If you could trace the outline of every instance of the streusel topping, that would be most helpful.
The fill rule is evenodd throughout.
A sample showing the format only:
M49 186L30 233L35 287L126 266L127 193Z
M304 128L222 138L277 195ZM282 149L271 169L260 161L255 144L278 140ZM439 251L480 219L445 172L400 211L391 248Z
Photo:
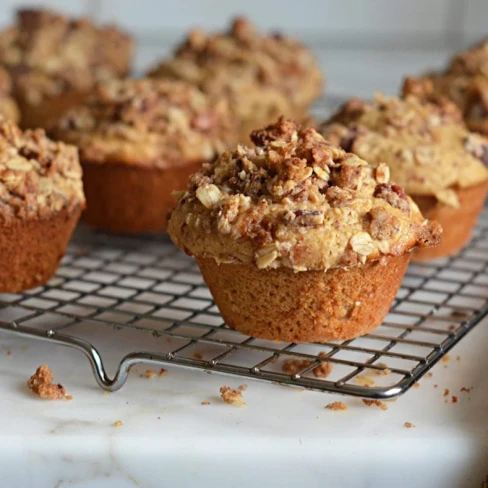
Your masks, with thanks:
M71 89L82 91L90 90L96 83L109 79L122 77L128 73L133 51L133 41L129 36L112 26L97 26L88 19L70 19L47 10L25 9L17 11L17 24L0 34L0 62L12 75L16 92L32 104L40 103L43 99L53 97Z
M60 121L54 132L60 139L79 146L81 159L93 162L122 162L163 167L210 159L235 142L234 123L227 103L223 100L214 100L188 83L173 80L151 79L131 80L113 80L97 87L83 106L72 109Z
M310 51L298 40L278 34L270 35L262 35L246 19L238 18L233 23L229 33L207 34L201 31L193 31L179 48L172 59L167 60L151 72L151 76L171 77L192 82L206 92L221 96L225 94L230 97L237 114L243 118L251 117L257 111L274 112L279 109L283 113L289 113L295 107L308 107L322 90L323 78L317 62Z
M403 187L409 195L432 195L445 204L456 207L459 203L454 188L471 186L482 182L488 178L488 141L480 136L469 133L462 120L462 116L456 106L445 99L428 94L430 89L424 82L410 81L406 86L403 98L377 96L373 102L354 99L346 103L332 118L321 125L320 130L324 137L365 159L374 165L385 163L390 167L392 181Z
M387 167L383 165L374 168L358 157L332 145L313 129L300 127L294 122L281 118L278 122L251 135L254 147L238 146L234 152L227 152L192 176L187 189L170 218L169 233L177 246L194 256L215 258L218 262L253 263L260 268L290 267L297 271L352 266L387 255L401 255L416 246L434 245L439 239L440 231L438 224L424 220L417 207L399 186L390 184Z
M49 218L58 212L65 209L70 210L79 206L84 207L85 201L82 184L82 173L78 158L77 148L58 142L54 142L47 138L43 130L29 130L22 132L13 122L0 122L0 224L8 223L14 219Z

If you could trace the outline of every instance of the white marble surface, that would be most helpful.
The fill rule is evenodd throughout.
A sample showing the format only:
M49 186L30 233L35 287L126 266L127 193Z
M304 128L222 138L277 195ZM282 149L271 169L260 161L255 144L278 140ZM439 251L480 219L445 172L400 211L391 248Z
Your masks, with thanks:
M169 366L167 375L150 380L139 376L148 368L138 365L121 391L107 395L96 386L88 362L82 354L67 348L27 339L0 332L0 381L2 388L0 415L2 419L0 453L0 484L1 488L90 487L111 488L181 486L260 486L287 486L368 487L373 486L438 487L479 487L488 473L488 385L486 381L488 330L486 321L473 330L451 353L451 360L434 367L432 378L421 379L420 386L389 405L388 412L365 406L359 400L250 381L244 395L247 406L242 408L224 404L217 394L221 385L239 386L242 380ZM48 363L56 378L73 396L73 401L48 401L37 398L26 388L26 380L41 363ZM346 413L324 410L324 405L340 399L350 407ZM459 399L458 404L445 403L443 394L445 387ZM470 394L459 392L462 386L474 388ZM416 429L405 429L405 421L415 423ZM118 352L112 350L109 356L113 361ZM120 428L113 425L118 419L124 423ZM201 406L206 399L211 405Z

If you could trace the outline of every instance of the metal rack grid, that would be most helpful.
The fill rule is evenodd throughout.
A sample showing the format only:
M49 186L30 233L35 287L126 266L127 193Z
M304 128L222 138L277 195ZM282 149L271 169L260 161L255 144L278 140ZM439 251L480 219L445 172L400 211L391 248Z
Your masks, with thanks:
M488 313L488 211L481 218L471 243L456 256L426 264L411 264L389 314L382 325L371 334L350 341L321 344L278 343L247 337L225 326L194 262L172 246L167 237L133 238L110 236L83 228L79 229L55 277L46 285L22 294L0 294L0 330L45 340L75 348L84 352L90 361L97 382L104 389L114 391L123 385L132 366L139 363L170 364L264 380L311 389L371 398L390 398L405 392L418 380ZM107 375L102 351L116 349L123 357L113 378ZM316 375L318 366L325 361L334 366L327 377Z

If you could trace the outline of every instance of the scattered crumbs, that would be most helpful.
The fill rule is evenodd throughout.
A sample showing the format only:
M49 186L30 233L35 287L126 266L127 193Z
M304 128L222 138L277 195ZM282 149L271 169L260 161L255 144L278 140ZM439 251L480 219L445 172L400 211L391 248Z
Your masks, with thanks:
M453 310L450 315L453 317L460 318L466 318L470 315L468 313L461 311L457 310Z
M449 389L445 389L444 392L443 396L446 397L448 396L450 392Z
M335 411L347 411L348 409L347 405L344 403L340 401L336 401L325 406L324 408L327 409Z
M13 354L11 349L8 349L7 352L7 356L12 356L12 354Z
M202 401L201 404L202 405L206 406L211 404L210 403L209 401Z
M193 358L197 360L201 360L202 358L202 354L197 352L195 352L192 356Z
M416 425L410 422L405 422L404 425L404 427L408 429L415 428L416 426Z
M241 385L240 385L237 389L242 392L242 391L246 391L248 387L248 385L247 384L243 384Z
M333 369L333 365L329 362L324 361L313 369L313 373L315 377L326 378L329 376ZM320 352L318 356L320 357L324 357L328 354L325 352Z
M72 399L72 397L68 395L65 388L60 384L53 384L53 376L52 372L47 365L41 365L36 371L34 375L31 376L27 382L28 387L37 395L41 398L46 399Z
M220 389L221 396L225 403L230 404L236 405L240 407L244 407L246 405L243 399L241 390L233 389L227 386L222 386Z
M425 378L430 378L434 375L433 374L432 372L428 372L425 374Z
M159 377L167 375L168 371L166 370L167 369L161 368L159 372L159 376L161 376Z
M417 381L415 384L414 382L413 388L417 389L420 388L420 385Z
M455 402L456 404L458 400L457 396L452 396L451 401L451 403L455 404Z
M288 359L283 362L282 371L286 374L293 376L298 374L312 365L315 362L310 360L304 359ZM333 368L332 364L324 360L321 364L312 369L313 373L316 377L325 378L330 375ZM324 357L328 354L322 351L317 355L320 357Z
M116 427L120 427L123 426L123 422L120 420L118 420L114 422L114 426Z
M441 362L449 362L450 360L451 359L449 354L445 354L441 359Z
M461 358L458 354L456 357L456 361L460 361L461 359Z
M375 384L374 379L366 375L359 375L354 378L354 383L355 383L362 386L369 387L374 386Z
M144 374L140 376L149 379L153 379L157 376L155 372L152 370L148 370L150 369L146 370Z
M71 395L66 395L65 398L68 402L69 401L73 400L73 396Z
M460 392L464 392L469 393L472 391L473 387L465 388L467 387L462 387L460 390Z
M109 396L110 395L110 391L105 390L103 393L104 396Z
M369 406L373 406L373 405L378 407L382 410L388 410L388 406L383 402L379 400L376 400L362 399L362 401L365 405Z

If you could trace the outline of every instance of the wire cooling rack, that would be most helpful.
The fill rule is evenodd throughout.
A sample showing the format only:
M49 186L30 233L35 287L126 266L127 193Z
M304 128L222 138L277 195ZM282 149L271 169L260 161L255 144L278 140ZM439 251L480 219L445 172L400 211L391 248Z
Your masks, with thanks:
M97 382L103 389L115 391L123 385L132 366L139 363L170 364L264 380L306 388L372 398L389 398L403 393L424 375L450 349L488 313L488 212L481 217L470 244L455 257L426 264L410 266L396 299L383 324L371 334L350 341L321 344L280 343L247 337L226 327L193 260L174 248L167 237L135 238L120 237L79 229L55 277L46 285L22 294L0 294L0 330L61 344L83 351L90 361ZM115 350L123 357L113 378L108 377L103 356ZM326 377L321 366L325 361L333 367Z

